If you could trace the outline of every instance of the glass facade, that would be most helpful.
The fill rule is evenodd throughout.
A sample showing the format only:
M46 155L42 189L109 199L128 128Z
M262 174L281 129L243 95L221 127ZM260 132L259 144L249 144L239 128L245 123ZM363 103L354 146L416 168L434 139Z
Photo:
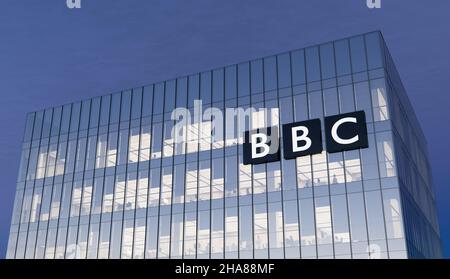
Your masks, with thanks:
M7 254L7 258L125 258L438 258L442 255L433 188L425 140L380 32L373 32L357 36L242 63L31 113L27 117ZM211 135L211 119L195 118L183 128L195 135L182 144L174 140L172 131L177 122L170 117L173 109L183 107L195 112L195 100L202 100L202 110L214 108L224 111L228 108L271 108L271 115L265 118L257 111L252 112L245 124L249 128L277 125L362 110L366 113L369 148L329 154L325 151L319 154L257 165L243 165L242 136L227 128L227 123L236 119L224 118L224 137Z

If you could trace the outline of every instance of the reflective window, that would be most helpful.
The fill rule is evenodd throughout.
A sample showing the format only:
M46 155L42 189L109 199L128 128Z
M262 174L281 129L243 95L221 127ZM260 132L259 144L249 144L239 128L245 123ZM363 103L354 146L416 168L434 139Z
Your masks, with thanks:
M276 70L277 70L276 66L277 60L276 62L276 57L271 57L267 58L264 58L264 90L267 91L273 90L277 89L278 85L277 76Z
M310 47L312 48L307 48L305 51L306 63L307 81L310 82L320 80L320 72L319 55L318 48L316 47Z
M252 94L260 93L263 92L264 85L263 68L263 61L261 60L255 60L251 62L251 88Z
M183 231L184 225L183 218L183 214L174 214L172 215L171 234L171 252L170 254L171 258L181 258L183 255Z
M173 203L184 203L185 183L185 164L175 165L174 167L173 196Z
M165 96L164 103L164 112L169 113L171 113L175 107L176 95L176 85L175 80L171 80L166 82L165 83L165 91L164 98Z
M136 259L143 259L145 255L145 245L146 225L146 219L144 218L138 218L140 219L136 219L135 224L134 233L135 233L134 237L133 250L133 258Z
M321 45L320 48L320 55L321 69L322 79L328 79L335 76L335 72L334 53L333 44L331 43L327 43L329 44Z
M397 189L383 190L383 201L385 218L386 226L386 231L388 239L393 239L405 237L404 236L402 221L402 214L401 210L399 193Z
M139 172L139 178L137 187L136 208L146 208L147 206L147 202L148 188L149 186L148 181L148 172L149 171L145 170Z
M102 177L96 177L94 181L92 197L92 201L91 214L97 214L101 213L102 204L103 184L104 178Z
M389 118L389 111L387 106L388 99L387 101L387 96L385 87L385 83L384 79L379 79L375 80L372 80L370 83L371 87L372 101L374 113L374 121L381 121L388 120Z
M135 127L130 129L129 141L128 152L128 163L135 163L139 161L139 153L140 133L140 129L139 127Z
M370 191L365 193L365 199L367 215L367 223L368 229L369 239L373 240L384 239L386 238L385 234L385 230L383 216L383 208L380 191Z
M267 215L267 206L264 204L258 204L254 206L254 236L255 256L257 255L261 258L268 258L268 232L267 227L268 229L267 220L268 222Z
M130 119L131 107L131 90L127 90L129 91L122 92L121 104L120 113L120 120L121 122L126 121Z
M210 161L200 161L199 163L198 180L198 199L201 200L209 200L210 198L211 185L210 178L211 176Z
M147 226L146 230L148 234L146 241L145 250L146 248L145 254L145 258L149 258L153 259L157 257L157 252L158 230L158 216L152 216L147 219Z
M184 239L184 257L187 258L195 258L196 253L196 249L197 243L196 245L197 225L197 219L196 212L186 212L185 215Z
M236 77L237 79L236 70L236 66L230 66L225 68L225 91L226 99L232 99L237 97L237 86Z
M348 195L348 200L350 223L351 237L352 243L363 242L367 240L366 219L365 215L364 202L364 198L362 193L353 193Z
M374 32L366 35L365 36L367 55L368 64L368 68L371 69L382 67L383 61L381 50L380 34L378 32Z
M238 180L237 173L237 160L236 156L225 157L225 196L227 197L236 196L237 194L237 184Z
M298 188L312 187L312 180L311 161L311 157L309 156L301 156L303 157L298 157L296 158L297 164L297 182Z
M99 123L100 116L100 112L101 98L99 97L92 99L91 105L91 109L89 117L90 121L89 122L89 128L97 127Z
M279 258L283 257L284 251L283 252L284 243L283 226L284 228L283 221L283 214L282 207L280 202L274 203L268 203L268 224L269 236L270 258Z
M114 189L114 205L113 210L114 212L118 211L122 211L124 208L125 189L126 183L125 176L124 174L120 174L116 176L116 177Z
M335 55L336 59L336 64L337 74L340 75L346 75L351 73L349 44L347 40L340 40L342 41L338 41L334 42Z
M320 246L320 244L326 244L331 243L332 239L331 216L331 211L329 202L328 198L324 197L315 199L315 208L316 228L317 242Z
M100 228L100 237L98 251L98 258L101 259L106 259L108 258L109 250L110 232L111 224L110 222L102 222Z
M210 248L210 216L210 212L205 210L206 211L199 211L198 214L197 240L197 258L209 258Z
M120 130L119 132L118 143L117 162L118 165L122 165L127 163L128 148L129 142L129 131L130 130L126 129L124 130Z
M137 182L137 174L134 172L132 172L127 174L126 192L125 199L125 210L131 210L135 209L136 205ZM131 258L131 251L129 257L130 256ZM130 249L131 250L131 246Z
M80 212L81 204L82 193L83 189L82 190L83 185L82 181L74 181L73 184L72 189L71 202L70 213L70 217L79 216Z
M153 85L149 86L145 86L143 90L142 103L142 117L147 117L152 115L153 109Z
M133 219L129 219L124 221L122 235L121 254L121 258L124 259L131 259L132 257L133 242L134 228L134 221Z
M367 69L365 52L365 48L364 39L362 36L357 36L359 37L354 37L350 39L350 46L351 58L352 64L351 62L353 72L359 72L364 71Z
M213 78L212 76L213 84L212 92L213 96L213 102L223 101L224 99L224 71L223 69L213 70Z
M94 259L98 257L98 255L97 250L98 252L99 234L100 224L98 223L92 223L94 224L90 224L89 229L87 252L87 258L90 259Z
M299 202L299 211L300 219L301 227L300 225L301 247L301 252L302 258L310 258L316 256L316 246L315 217L314 208L312 199L300 199Z
M172 200L172 175L173 177L172 167L163 167L162 170L161 179L161 183L160 204L163 205L167 205L171 204Z
M157 206L159 205L160 191L160 185L161 179L160 181L161 174L160 169L151 169L150 172L150 184L148 202L148 206L150 207Z
M109 122L109 115L111 103L111 96L109 95L105 96L104 95L101 99L100 116L100 126L104 126L108 124Z
M114 177L112 176L108 176L106 177L105 178L104 184L103 199L102 212L105 213L112 212L113 205L114 191Z
M239 210L239 236L240 258L251 258L253 255L253 243L252 222L253 224L252 207L250 206L241 206Z
M211 258L223 258L224 256L223 252L224 252L224 208L219 208L217 209L213 209L211 213L211 217L212 221L211 226Z
M140 87L138 88L134 88L132 91L132 102L131 115L131 119L136 119L140 117L141 116L142 98L142 88Z
M249 67L249 63L240 63L242 64L238 64L238 97L249 95L250 91L250 80L249 75L250 71Z
M331 207L333 226L334 243L346 243L350 242L350 234L348 221L347 200L346 195L332 195L331 198Z
M32 136L33 130L34 121L35 117L35 113L29 113L26 118L25 131L23 141L25 142L30 141Z
M292 62L292 74L293 84L295 85L300 84L304 84L306 79L305 78L305 57L304 50L300 50L292 52L291 56Z
M153 115L160 114L164 113L163 112L164 106L164 83L159 83L154 85L153 102Z
M277 56L277 62L278 80L279 88L283 88L286 87L291 86L291 72L290 67L291 69L290 58L290 53L286 53L281 55Z
M123 221L121 220L116 220L112 222L111 229L110 245L109 256L110 259L119 259L120 257L121 246L122 230L122 225Z
M390 132L384 132L376 134L377 142L378 154L380 174L381 177L391 177L396 175L395 168L394 152L393 148L392 137Z

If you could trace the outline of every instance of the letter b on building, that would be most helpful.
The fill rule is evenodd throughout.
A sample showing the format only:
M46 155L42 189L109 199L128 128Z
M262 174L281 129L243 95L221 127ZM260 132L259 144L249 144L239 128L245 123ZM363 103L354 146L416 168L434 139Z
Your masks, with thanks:
M321 123L319 119L310 120L301 122L297 122L283 125L283 143L284 159L293 159L297 157L314 154L321 153L323 149L322 143L321 128Z
M276 161L280 160L278 128L275 126L262 129L258 129L250 131L245 132L245 137L243 145L243 161L244 165L251 164L258 164Z

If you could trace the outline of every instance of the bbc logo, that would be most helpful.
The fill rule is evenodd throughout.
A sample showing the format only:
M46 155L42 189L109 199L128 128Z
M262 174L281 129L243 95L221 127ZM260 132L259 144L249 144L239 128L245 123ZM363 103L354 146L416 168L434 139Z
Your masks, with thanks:
M326 148L328 153L332 153L368 147L367 128L364 110L355 112L325 117L324 122ZM320 119L315 119L304 121L286 124L282 126L283 140L283 154L285 159L293 159L297 157L311 155L321 153L323 149L321 127L321 123ZM280 147L278 135L278 129L275 125L267 128L250 131L245 132L245 138L243 146L244 165L266 163L280 160Z

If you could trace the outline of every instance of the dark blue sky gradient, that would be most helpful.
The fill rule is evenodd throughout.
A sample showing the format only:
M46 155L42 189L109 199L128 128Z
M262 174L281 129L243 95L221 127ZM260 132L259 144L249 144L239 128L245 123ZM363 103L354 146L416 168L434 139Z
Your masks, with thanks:
M23 131L26 113L44 108L117 91L204 70L374 30L381 30L391 52L427 138L436 190L442 237L447 257L450 257L450 201L449 147L450 137L450 85L450 1L382 0L382 9L370 10L366 7L366 0L272 0L205 0L179 1L121 0L82 0L82 8L78 10L67 10L64 0L0 0L0 176L3 181L0 186L0 256L5 257Z

